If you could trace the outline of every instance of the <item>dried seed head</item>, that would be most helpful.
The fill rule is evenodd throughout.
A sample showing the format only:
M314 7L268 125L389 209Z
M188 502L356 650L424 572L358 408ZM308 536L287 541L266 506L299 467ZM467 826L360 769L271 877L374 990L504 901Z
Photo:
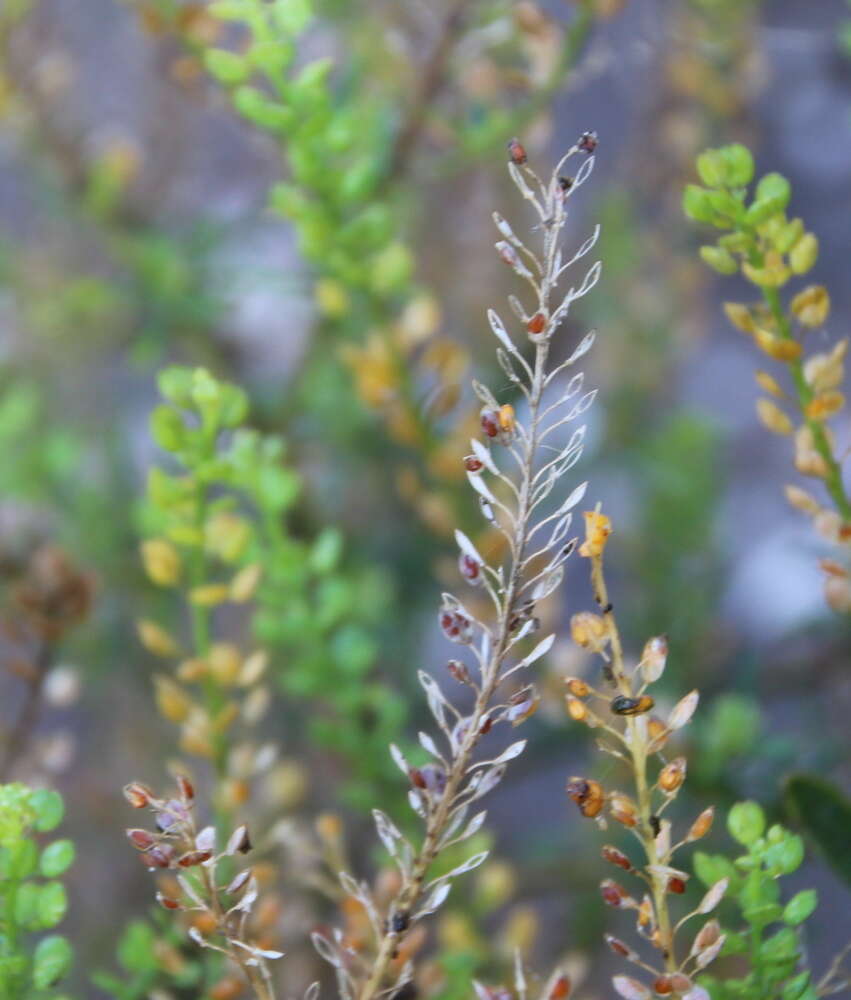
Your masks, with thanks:
M153 800L153 793L149 787L137 782L132 782L124 787L123 792L126 800L135 808L140 809L149 806Z
M511 162L519 166L527 163L528 157L525 148L517 138L512 138L508 144L508 148Z
M686 840L689 842L700 839L708 833L712 826L714 818L714 807L710 806L699 814L693 823L688 833Z
M610 706L611 711L615 714L632 716L646 713L652 709L655 703L652 697L648 695L642 695L638 697L631 697L620 695L612 699Z
M677 757L671 761L661 770L658 780L659 787L668 794L678 791L685 779L687 767L687 762L685 757Z
M626 855L618 849L609 845L605 845L601 850L601 854L603 859L626 871L632 871L633 867L630 861Z
M585 153L590 154L594 152L598 145L598 137L596 131L585 131L580 137L577 143L578 148Z
M567 678L565 682L568 690L571 695L579 698L583 698L589 696L591 690L588 684L583 680L579 678Z

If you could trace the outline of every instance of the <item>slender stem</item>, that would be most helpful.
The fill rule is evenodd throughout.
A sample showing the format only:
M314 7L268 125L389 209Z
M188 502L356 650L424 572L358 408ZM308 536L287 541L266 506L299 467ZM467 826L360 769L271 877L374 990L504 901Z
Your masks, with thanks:
M0 765L0 779L7 777L11 772L14 765L25 750L27 743L33 732L41 710L41 696L46 676L53 659L53 647L50 642L40 641L37 655L32 664L33 673L27 680L27 690L22 708L7 739Z
M649 874L655 913L659 934L659 944L667 971L674 972L678 967L674 950L672 924L667 901L667 880L651 868L660 864L651 818L653 814L651 791L647 778L647 739L646 724L643 718L627 717L627 744L631 757L639 815L638 834L651 870ZM595 598L602 611L612 652L611 669L618 691L626 697L634 697L632 685L626 674L622 642L612 606L610 602L604 576L602 555L592 557L592 582Z

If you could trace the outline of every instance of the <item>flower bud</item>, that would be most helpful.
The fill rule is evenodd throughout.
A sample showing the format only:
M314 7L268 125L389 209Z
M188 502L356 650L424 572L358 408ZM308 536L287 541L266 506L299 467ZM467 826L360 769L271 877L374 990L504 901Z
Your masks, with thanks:
M826 322L830 309L830 300L827 290L822 286L811 285L799 292L792 300L790 304L791 311L802 325L812 328L820 327Z
M137 624L137 632L142 645L153 654L165 658L169 658L179 655L179 646L172 636L157 624L147 620L140 620Z

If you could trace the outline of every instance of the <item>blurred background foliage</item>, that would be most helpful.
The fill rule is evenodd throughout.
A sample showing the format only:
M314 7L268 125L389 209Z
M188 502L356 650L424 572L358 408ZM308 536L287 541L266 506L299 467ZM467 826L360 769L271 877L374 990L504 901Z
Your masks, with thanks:
M577 245L599 220L605 279L562 335L598 328L591 380L601 388L582 471L621 529L611 568L622 621L637 650L648 635L668 632L670 692L699 684L707 700L692 737L690 793L724 806L746 795L794 825L782 796L788 771L812 771L847 786L848 626L823 608L812 540L778 496L786 456L754 428L748 349L717 315L721 292L700 263L679 200L701 148L734 139L751 144L759 163L793 177L798 205L822 240L821 280L832 289L837 328L851 307L844 270L851 185L851 75L847 5L748 0L496 0L386 3L382 0L218 0L209 4L163 0L6 0L0 8L0 578L4 607L0 688L8 773L1 776L57 785L66 796L68 837L87 845L67 877L76 930L78 995L143 997L175 976L191 996L199 969L161 919L137 921L149 903L145 875L127 859L116 818L117 788L132 776L156 782L186 748L153 709L153 661L135 638L138 618L189 636L191 617L141 564L139 539L198 545L168 525L181 500L147 475L182 447L157 398L181 409L187 398L172 386L198 370L240 400L218 456L193 454L189 465L228 522L227 572L260 567L251 604L207 610L218 642L265 650L271 687L251 745L276 744L275 760L246 808L271 828L268 862L283 889L277 920L293 983L310 982L317 960L297 943L339 897L332 871L370 862L369 807L389 808L404 796L384 750L390 738L412 747L421 710L415 669L446 656L432 628L438 590L456 577L452 527L462 525L486 553L495 549L467 495L462 460L478 424L469 368L501 386L483 310L502 296L506 273L492 253L491 209L506 205L505 144L515 134L544 166L587 127L601 134L598 168L573 224ZM560 786L588 750L564 719L562 676L583 667L566 641L550 655L530 750L491 805L496 858L475 875L469 899L453 902L434 931L442 954L422 967L420 988L439 997L467 996L470 973L509 962L515 947L543 969L565 952L593 995L605 978L595 952L604 918L594 896L597 847L568 811ZM816 958L837 950L831 914L848 909L848 896L816 861L805 864L804 885L818 883L823 906L811 920ZM563 623L586 584L569 571L567 604L541 608L546 624ZM45 624L38 597L61 595L59 619ZM521 824L530 808L540 817L532 832ZM99 968L98 989L81 970Z

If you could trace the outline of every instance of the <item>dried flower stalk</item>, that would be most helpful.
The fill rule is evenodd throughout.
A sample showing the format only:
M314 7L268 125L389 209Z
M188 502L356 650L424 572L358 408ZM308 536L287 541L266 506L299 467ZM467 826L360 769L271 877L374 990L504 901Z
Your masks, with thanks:
M633 783L632 794L602 788L596 780L573 776L567 783L567 792L584 815L605 826L604 811L634 834L644 851L645 863L638 867L618 848L607 845L602 848L602 857L616 867L641 879L650 890L640 902L617 882L609 878L600 883L603 900L613 908L636 911L636 930L660 955L656 963L645 962L635 950L611 934L605 937L611 950L652 975L652 990L629 976L614 976L614 987L625 1000L648 1000L653 995L680 997L684 1000L708 1000L708 994L690 978L714 959L725 941L716 921L709 919L696 935L688 954L677 954L675 936L684 923L694 916L711 913L722 899L728 883L724 878L709 890L696 908L674 924L668 897L684 893L689 874L672 866L677 850L708 834L715 814L711 806L700 813L681 840L672 843L672 823L662 815L676 797L686 778L687 763L685 757L666 758L663 752L671 735L690 721L699 701L696 689L680 700L665 720L650 715L655 701L646 691L665 671L668 643L663 635L649 639L637 664L629 670L604 575L603 554L612 527L608 518L598 510L586 512L586 537L579 554L590 559L592 587L601 614L582 613L573 617L572 633L576 643L597 653L604 660L603 675L611 690L603 693L581 678L567 678L567 707L570 717L602 732L598 747L624 763ZM649 762L657 757L659 766L654 778L649 772ZM588 700L596 699L601 705L592 707Z
M593 402L595 392L582 393L583 375L561 378L592 345L594 334L588 334L566 360L548 370L552 337L565 318L571 303L593 289L600 275L599 261L588 270L578 288L572 288L556 303L557 286L565 271L594 248L597 230L566 263L558 242L566 220L566 202L591 173L596 137L588 132L563 158L546 184L528 167L522 145L511 143L508 169L517 188L536 210L543 248L540 257L526 247L501 216L494 216L501 238L495 246L501 258L532 287L535 306L529 314L514 296L509 300L534 347L534 360L528 363L493 310L487 316L500 345L497 352L500 365L524 402L523 416L509 404L500 405L487 386L473 383L482 404L481 421L484 440L472 440L472 452L464 461L470 483L478 495L484 519L505 537L507 554L503 565L491 566L465 534L457 532L462 577L484 589L494 607L490 625L476 618L453 595L444 595L439 621L446 637L469 650L473 663L450 660L449 673L475 696L473 707L456 707L433 677L420 673L430 707L449 749L444 754L430 735L421 732L419 741L435 762L413 768L395 746L393 757L411 783L409 802L425 824L423 839L416 850L384 813L374 811L379 835L400 869L401 887L383 918L367 885L341 873L344 890L363 904L375 935L375 952L371 958L351 954L338 930L333 941L316 933L313 940L321 955L335 966L342 998L366 1000L397 989L412 977L410 962L390 984L390 966L408 929L443 904L454 877L481 865L487 853L477 854L447 874L428 881L433 862L444 849L473 835L485 821L484 811L465 822L470 806L500 782L508 761L521 754L526 741L515 742L494 759L474 760L480 741L499 721L518 725L538 707L534 688L528 685L502 698L499 693L506 681L547 653L553 642L552 634L519 658L516 647L536 630L535 605L557 589L575 540L567 541L574 506L583 499L584 483L553 510L544 506L559 482L581 456L585 427L580 427L544 461L542 454L551 436L581 416ZM562 177L561 170L570 157L587 155L575 178Z
M141 861L153 872L169 870L175 873L179 893L170 896L157 891L157 900L165 910L186 912L196 915L188 930L189 937L199 946L222 954L240 969L250 984L257 1000L274 1000L275 994L266 960L281 958L283 953L262 947L251 939L248 922L259 893L257 880L249 868L241 870L224 884L219 884L217 865L249 852L252 846L247 828L243 825L236 827L223 850L217 852L217 832L212 825L198 831L193 811L195 794L189 779L178 777L176 798L157 798L149 788L135 781L126 787L123 794L135 809L149 808L155 814L156 831L132 827L126 831L129 840L140 852Z

